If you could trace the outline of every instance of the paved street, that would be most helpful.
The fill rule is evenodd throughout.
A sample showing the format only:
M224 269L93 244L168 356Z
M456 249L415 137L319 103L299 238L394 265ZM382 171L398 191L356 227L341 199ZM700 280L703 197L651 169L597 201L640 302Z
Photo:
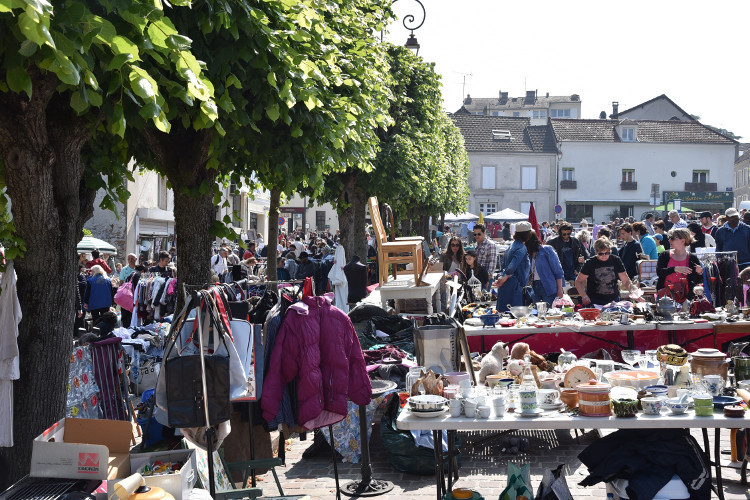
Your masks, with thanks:
M598 439L598 434L591 430L577 437L570 431L528 431L513 433L512 436L524 436L529 439L530 449L527 453L513 455L503 452L500 445L501 438L476 447L471 446L470 442L487 436L486 434L466 433L459 434L463 440L461 477L456 486L473 488L481 493L488 500L495 500L506 485L507 462L514 462L519 464L530 463L532 467L532 487L536 490L544 470L565 463L569 487L574 498L606 499L606 489L602 484L584 489L576 484L587 475L587 470L576 457L587 445ZM287 466L277 469L285 494L309 494L315 499L335 499L335 484L330 455L307 459L302 459L302 453L312 442L311 438L302 442L295 438L287 448ZM415 476L395 471L389 463L387 452L381 444L379 436L379 418L376 418L371 445L374 478L392 481L395 487L391 493L378 497L384 499L435 499L435 485L433 476ZM338 464L341 484L360 478L359 464ZM724 489L726 499L745 499L750 497L747 493L748 488L735 483L725 482ZM259 484L263 487L265 495L277 494L272 475L267 473ZM724 467L724 479L739 479L739 472ZM722 434L722 449L728 449L728 430ZM692 433L702 444L701 432L697 430ZM728 455L723 455L724 461L728 461Z

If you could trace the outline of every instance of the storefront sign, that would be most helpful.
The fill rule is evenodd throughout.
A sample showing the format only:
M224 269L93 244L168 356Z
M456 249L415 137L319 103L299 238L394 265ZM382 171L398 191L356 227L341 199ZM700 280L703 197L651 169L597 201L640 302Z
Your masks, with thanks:
M734 201L733 196L733 192L729 191L720 192L700 192L678 191L664 191L663 194L664 205L676 199L680 199L685 206L690 206L691 203L715 203L732 204Z

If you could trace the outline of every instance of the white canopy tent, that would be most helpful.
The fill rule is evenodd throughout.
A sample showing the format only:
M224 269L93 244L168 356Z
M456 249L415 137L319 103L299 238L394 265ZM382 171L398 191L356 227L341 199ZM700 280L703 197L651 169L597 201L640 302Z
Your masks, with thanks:
M444 219L446 223L465 222L474 221L478 221L479 217L469 212L465 212L460 214L446 214Z
M79 253L84 252L90 252L95 249L102 253L105 253L117 256L117 249L112 245L103 240L98 239L90 236L84 236L82 240L77 245L77 250Z
M497 212L487 215L483 218L487 221L500 222L513 222L528 221L528 215L522 213L509 208L507 208Z

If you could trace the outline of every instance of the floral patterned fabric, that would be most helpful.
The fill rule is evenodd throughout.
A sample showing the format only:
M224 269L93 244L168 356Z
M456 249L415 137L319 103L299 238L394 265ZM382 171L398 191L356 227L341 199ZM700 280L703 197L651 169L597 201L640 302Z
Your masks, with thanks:
M332 426L334 435L336 449L342 456L344 462L353 463L359 463L361 456L360 441L360 429L359 406L351 401L348 401L348 412L346 418ZM368 435L368 443L372 431L371 426L375 411L383 404L387 396L397 390L393 389L374 399L373 398L366 408ZM330 445L330 438L328 428L324 426L321 430L327 441Z
M90 348L86 347L75 347L70 356L70 366L69 379L67 387L67 397L66 416L70 418L81 418L96 419L100 418L99 405L99 390L93 372Z

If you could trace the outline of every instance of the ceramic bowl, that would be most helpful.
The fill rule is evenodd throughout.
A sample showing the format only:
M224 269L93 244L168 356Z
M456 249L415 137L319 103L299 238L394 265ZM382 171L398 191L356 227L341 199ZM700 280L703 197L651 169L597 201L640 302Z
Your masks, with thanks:
M659 415L663 407L663 398L653 397L647 397L641 399L641 403L643 408L643 413L647 415Z
M444 374L449 386L450 385L460 385L461 380L470 380L470 375L466 372L448 372Z
M668 391L669 387L665 385L650 385L644 388L646 391L651 392L654 397L663 396L667 396Z
M617 417L633 417L637 414L638 408L638 401L635 399L612 399L613 408L614 412Z
M442 396L432 395L411 396L408 400L411 409L419 411L437 411L443 409L448 400Z
M495 324L499 321L501 316L498 314L484 314L479 317L482 322L483 326L495 326Z
M595 308L583 308L578 311L582 318L587 321L593 321L598 318L600 314L600 310Z
M679 398L670 398L665 401L666 406L670 409L673 414L683 414L687 410L689 405L687 401L681 402Z
M613 386L627 386L632 387L639 391L650 385L654 385L659 380L659 375L654 372L643 370L623 370L605 373L604 378Z

